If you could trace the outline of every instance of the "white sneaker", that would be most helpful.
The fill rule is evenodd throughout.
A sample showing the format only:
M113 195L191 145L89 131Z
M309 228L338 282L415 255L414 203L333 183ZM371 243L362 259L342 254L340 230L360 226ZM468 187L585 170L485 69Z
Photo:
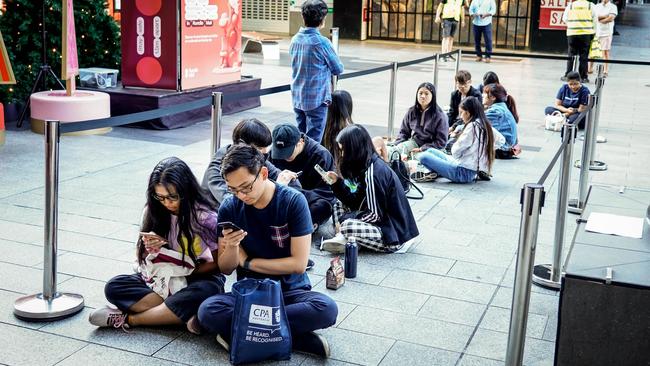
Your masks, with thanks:
M337 233L333 238L325 240L321 242L320 250L329 252L335 254L341 254L345 252L345 246L347 241L345 237L341 233Z
M217 334L216 338L216 342L226 351L229 352L230 350L230 346L228 342L221 334Z
M100 327L111 327L118 328L127 329L130 327L126 321L128 314L125 313L118 309L115 309L107 306L94 310L89 316L89 322L93 325Z
M333 221L330 218L329 220L322 224L316 229L315 234L319 235L325 240L333 238L336 234L336 232Z

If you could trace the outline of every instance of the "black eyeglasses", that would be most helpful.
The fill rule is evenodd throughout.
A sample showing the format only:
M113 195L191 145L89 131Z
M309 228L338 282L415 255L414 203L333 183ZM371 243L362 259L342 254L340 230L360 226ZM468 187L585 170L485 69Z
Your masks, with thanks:
M254 180L249 184L241 188L237 189L231 187L227 187L228 192L229 192L235 196L240 193L243 194L248 194L252 192L253 188L254 185L260 175L261 169L262 168L260 168L257 173Z
M154 199L160 202L165 202L163 201L168 200L171 202L176 202L180 200L180 196L177 194L172 194L165 196L154 193L152 196Z

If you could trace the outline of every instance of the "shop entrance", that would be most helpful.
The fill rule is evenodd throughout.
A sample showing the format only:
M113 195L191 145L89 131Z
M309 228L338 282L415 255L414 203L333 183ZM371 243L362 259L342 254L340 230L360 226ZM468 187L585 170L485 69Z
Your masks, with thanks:
M435 22L435 15L439 0L369 0L367 30L368 38L375 39L437 43L441 42L441 26ZM531 17L531 6L532 0L496 0L497 12L493 19L493 41L495 47L521 49L528 47ZM465 45L473 45L473 39L468 12L470 0L466 0L466 12L465 27L461 27L457 33L455 43Z

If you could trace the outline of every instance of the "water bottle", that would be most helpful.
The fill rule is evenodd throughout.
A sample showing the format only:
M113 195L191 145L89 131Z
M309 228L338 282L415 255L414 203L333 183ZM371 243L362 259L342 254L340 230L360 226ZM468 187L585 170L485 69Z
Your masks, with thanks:
M345 278L355 278L357 274L357 267L358 247L356 241L354 237L350 237L350 238L346 244L345 249L345 264L344 268L345 272Z

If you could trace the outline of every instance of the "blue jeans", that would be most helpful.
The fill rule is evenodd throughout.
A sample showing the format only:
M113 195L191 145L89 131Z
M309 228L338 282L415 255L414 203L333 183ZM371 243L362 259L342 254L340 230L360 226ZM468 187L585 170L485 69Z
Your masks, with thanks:
M328 296L321 293L302 289L283 291L285 310L293 338L298 337L302 334L315 330L329 327L335 324L338 313L338 308L335 302ZM215 295L205 300L198 309L198 318L202 328L211 334L219 334L229 340L231 336L232 321L235 304L235 295L230 293Z
M475 48L476 53L477 57L482 57L481 42L481 36L483 36L485 40L485 50L486 48L485 57L490 59L492 52L492 24L487 24L489 25L481 26L473 25L473 29Z
M440 176L448 179L456 183L467 183L471 182L475 179L477 172L458 165L453 161L450 155L448 155L441 151L436 149L431 148L423 152L419 157L420 163L430 170L435 172Z
M305 134L320 144L324 131L328 108L327 104L323 103L318 107L312 110L306 111L294 108L299 131Z

